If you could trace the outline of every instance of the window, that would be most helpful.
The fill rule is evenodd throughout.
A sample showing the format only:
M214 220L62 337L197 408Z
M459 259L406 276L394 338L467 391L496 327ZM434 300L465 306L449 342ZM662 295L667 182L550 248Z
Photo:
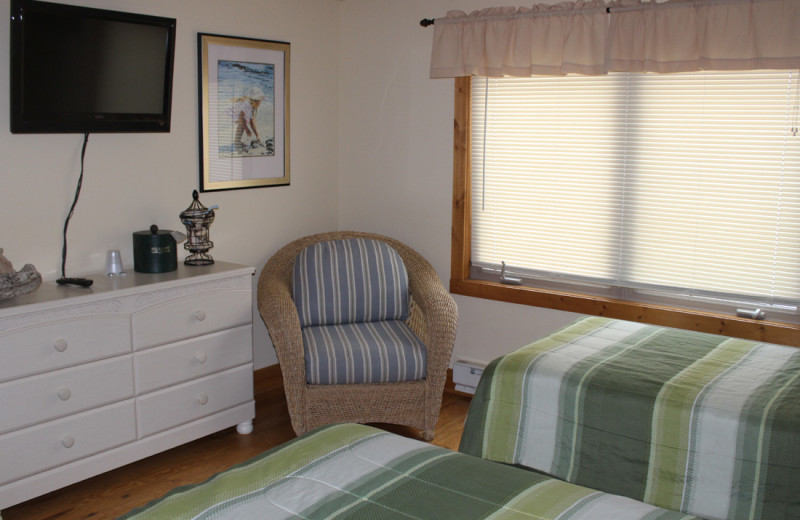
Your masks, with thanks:
M754 328L763 330L767 323L798 323L800 296L800 136L798 132L798 71L759 71L662 74L612 73L606 76L580 76L457 80L456 154L455 234L453 292L493 294L489 297L516 301L534 299L533 303L583 312L589 309L626 308L626 302L636 302L619 316L672 313L684 320L714 314L713 325L693 327L728 333L717 325L740 310L765 312L767 321ZM538 294L511 286L518 281ZM564 306L564 295L580 298ZM786 343L780 334L768 340Z

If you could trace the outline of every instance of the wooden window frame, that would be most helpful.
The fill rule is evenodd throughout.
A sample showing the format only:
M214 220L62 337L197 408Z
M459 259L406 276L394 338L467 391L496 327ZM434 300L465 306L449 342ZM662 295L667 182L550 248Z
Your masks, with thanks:
M527 286L513 286L470 278L471 236L470 124L470 101L471 77L455 78L453 187L451 262L450 291L455 294L559 310L589 315L594 315L723 335L734 337L800 347L800 325L762 320L757 320L675 307L641 303L581 294L548 290Z

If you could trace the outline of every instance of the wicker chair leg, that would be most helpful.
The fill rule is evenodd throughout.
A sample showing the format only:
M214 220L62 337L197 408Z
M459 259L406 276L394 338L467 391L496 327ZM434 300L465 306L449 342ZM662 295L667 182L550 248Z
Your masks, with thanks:
M429 442L433 441L434 437L434 431L432 430L424 430L422 434L423 438L424 441Z

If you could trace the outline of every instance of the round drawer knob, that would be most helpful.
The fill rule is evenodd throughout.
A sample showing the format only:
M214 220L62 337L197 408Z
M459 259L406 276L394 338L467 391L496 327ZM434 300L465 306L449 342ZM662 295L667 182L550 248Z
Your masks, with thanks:
M59 339L55 341L54 346L55 350L59 352L64 352L67 348L68 345L66 340L62 339Z
M202 393L197 396L197 402L202 405L204 405L208 403L208 398L207 394L203 393Z
M64 388L60 390L59 390L57 394L60 400L65 401L69 400L71 397L71 392L68 388Z
M66 448L71 448L73 447L75 443L75 438L70 435L66 435L61 438L61 444Z
M195 359L198 363L203 364L207 362L207 354L203 352L199 352L195 355Z
M197 321L204 321L206 318L206 314L203 310L199 310L195 312L194 316Z

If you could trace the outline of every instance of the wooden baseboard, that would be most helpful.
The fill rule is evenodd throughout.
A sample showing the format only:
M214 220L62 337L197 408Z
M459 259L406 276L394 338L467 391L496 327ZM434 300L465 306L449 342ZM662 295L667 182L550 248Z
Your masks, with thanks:
M281 371L279 365L275 364L254 371L254 394L258 395L262 393L273 391L281 389L283 384ZM448 369L444 392L463 397L472 398L472 394L459 391L455 389L455 384L453 381L453 373L452 369Z

